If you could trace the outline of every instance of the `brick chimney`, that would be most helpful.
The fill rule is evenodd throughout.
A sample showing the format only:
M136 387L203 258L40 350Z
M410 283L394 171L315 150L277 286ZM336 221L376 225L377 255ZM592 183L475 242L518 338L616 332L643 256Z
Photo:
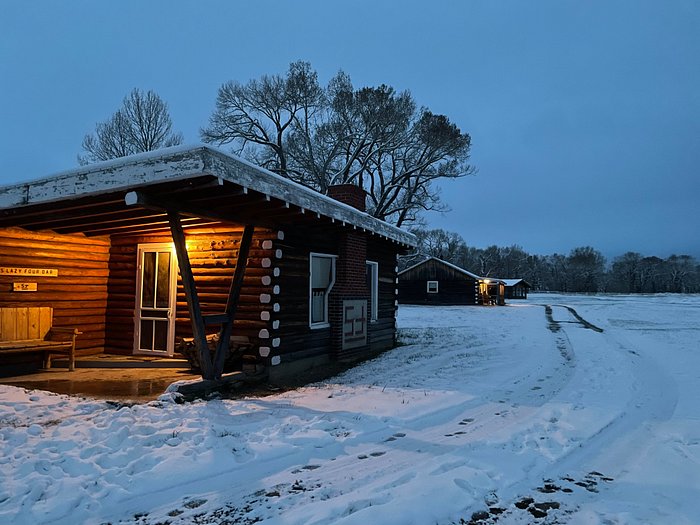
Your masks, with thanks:
M354 360L369 349L369 293L366 280L367 234L358 230L346 229L338 232L338 257L336 267L336 280L329 299L329 313L331 325L331 341L334 358L340 360ZM366 192L360 187L349 183L328 187L328 196L364 212L366 208ZM364 343L348 343L345 334L348 330L364 331L366 339Z
M328 187L328 196L338 201L349 205L361 211L366 211L366 191L360 187L353 184L341 184Z

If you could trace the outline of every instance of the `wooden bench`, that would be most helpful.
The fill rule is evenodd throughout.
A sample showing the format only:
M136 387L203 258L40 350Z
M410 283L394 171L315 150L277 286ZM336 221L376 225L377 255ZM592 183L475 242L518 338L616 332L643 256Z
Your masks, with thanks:
M43 353L43 368L50 368L52 354L68 355L69 370L73 371L75 367L75 344L76 338L81 332L74 328L52 327L53 311L52 307L0 307L0 356L4 355L37 352Z

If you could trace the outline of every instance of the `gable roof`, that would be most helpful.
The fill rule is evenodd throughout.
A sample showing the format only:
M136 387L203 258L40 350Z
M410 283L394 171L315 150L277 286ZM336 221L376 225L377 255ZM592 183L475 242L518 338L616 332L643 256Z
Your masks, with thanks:
M424 264L431 260L436 261L448 267L473 279L482 281L487 280L494 282L503 282L503 280L489 277L481 277L453 264L438 258L431 256L424 260L405 269L398 273L398 277L399 276Z
M532 286L523 279L500 279L506 286L511 287L521 283L528 288Z
M244 160L206 145L173 147L84 166L41 179L7 186L0 188L0 227L4 217L21 217L24 209L43 209L48 205L71 200L104 196L111 194L123 197L126 192L160 184L170 188L174 182L179 189L205 176L218 180L221 185L231 183L242 189L245 194L250 190L260 193L268 200L277 199L287 207L296 206L304 213L308 211L316 214L319 219L323 216L336 222L372 233L406 246L416 246L416 239L414 235L370 215Z

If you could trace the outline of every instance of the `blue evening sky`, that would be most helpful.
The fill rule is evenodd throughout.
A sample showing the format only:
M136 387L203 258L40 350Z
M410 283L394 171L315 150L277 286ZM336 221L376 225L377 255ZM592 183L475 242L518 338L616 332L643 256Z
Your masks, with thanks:
M630 250L661 257L680 252L700 256L700 2L689 0L613 0L315 1L65 1L0 0L0 185L41 177L76 166L83 136L119 108L123 97L134 87L155 90L168 104L176 129L184 133L186 143L200 142L198 129L207 123L219 86L230 78L243 82L263 74L284 73L292 60L309 60L324 83L341 68L350 74L355 86L384 84L411 91L419 104L446 115L473 137L472 160L480 172L475 176L443 184L443 195L452 212L426 215L430 226L459 232L472 247L518 244L533 254L566 253L576 246L591 245L611 257Z

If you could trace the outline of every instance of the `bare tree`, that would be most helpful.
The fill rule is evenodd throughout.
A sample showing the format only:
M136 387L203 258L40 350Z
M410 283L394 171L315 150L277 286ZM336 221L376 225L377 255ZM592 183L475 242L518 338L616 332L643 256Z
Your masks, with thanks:
M233 143L236 152L269 169L322 192L334 184L354 184L364 188L369 195L368 211L374 216L400 225L416 221L422 210L444 210L433 182L439 179L460 177L475 172L469 164L470 137L442 115L435 115L425 108L419 110L409 92L398 93L390 86L354 88L348 75L341 71L323 89L319 86L316 75L308 62L293 62L285 76L265 76L247 83L228 82L220 88L215 109L208 127L201 131L203 141L221 144Z
M81 146L86 154L77 156L81 165L97 162L181 144L183 140L182 133L172 133L172 124L166 103L153 91L143 92L136 88L123 100L122 107L109 119L96 125L94 133L86 135Z
M303 174L299 174L290 169L286 144L288 136L295 128L298 133L314 127L313 117L323 102L323 90L319 87L316 74L307 62L298 61L291 64L285 77L279 75L263 76L258 80L251 80L246 84L230 81L221 86L218 93L215 110L210 118L208 127L201 130L202 139L206 142L220 144L233 143L236 154L244 154L259 165L300 182L305 182Z

